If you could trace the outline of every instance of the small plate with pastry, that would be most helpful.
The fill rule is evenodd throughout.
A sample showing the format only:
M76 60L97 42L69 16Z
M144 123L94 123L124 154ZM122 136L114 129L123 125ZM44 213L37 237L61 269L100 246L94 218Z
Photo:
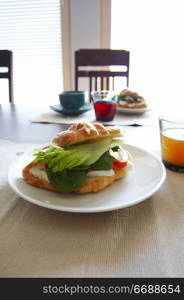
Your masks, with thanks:
M99 123L92 123L82 122L70 126L67 130L60 133L49 143L30 150L19 157L11 166L8 173L8 180L11 187L17 195L26 200L37 205L61 211L88 213L96 212L109 211L126 207L139 203L152 195L161 185L164 179L164 169L162 163L155 157L142 149L124 143L122 138L123 134L119 128L113 127L106 127Z
M136 92L134 92L128 89L123 89L118 96L117 107L117 111L120 112L128 114L142 114L150 110L150 106L149 108L148 103L144 98L144 97L140 95Z

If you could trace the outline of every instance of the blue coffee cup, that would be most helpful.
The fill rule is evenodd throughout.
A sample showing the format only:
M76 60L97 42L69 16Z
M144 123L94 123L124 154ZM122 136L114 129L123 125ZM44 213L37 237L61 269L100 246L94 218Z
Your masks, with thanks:
M78 109L84 105L85 101L85 92L83 91L65 91L60 94L59 95L59 99L60 103L64 109Z

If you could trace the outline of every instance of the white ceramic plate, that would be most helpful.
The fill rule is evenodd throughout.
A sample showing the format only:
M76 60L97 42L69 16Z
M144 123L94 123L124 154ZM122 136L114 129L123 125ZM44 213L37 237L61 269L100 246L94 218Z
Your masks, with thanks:
M145 108L126 108L118 107L117 105L117 112L128 114L142 114L150 110L150 109L149 107Z
M69 194L65 194L49 191L31 186L24 181L21 174L23 167L32 160L32 152L25 153L15 162L10 167L8 175L8 180L11 187L19 196L28 201L37 205L52 209L63 211L86 213L110 211L131 206L136 204L152 196L161 186L165 178L165 169L162 163L152 154L140 148L135 147L131 145L125 144L124 147L126 149L132 154L133 158L134 167L130 170L125 178L117 181L107 188L97 193L93 193L84 195Z

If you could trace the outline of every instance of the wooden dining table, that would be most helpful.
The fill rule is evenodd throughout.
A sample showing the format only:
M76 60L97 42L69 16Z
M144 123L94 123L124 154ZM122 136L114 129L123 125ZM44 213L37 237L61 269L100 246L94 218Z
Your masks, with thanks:
M0 138L5 138L17 142L23 142L44 143L51 139L56 133L61 131L67 128L67 126L62 124L47 124L31 123L29 120L31 115L37 112L42 112L44 106L35 105L10 104L0 104Z
M124 208L105 212L93 213L76 213L54 210L36 205L22 198L13 191L9 185L7 176L9 168L14 161L26 150L31 148L35 144L41 144L48 143L59 132L66 129L69 125L65 124L44 124L30 122L30 114L42 111L42 107L18 104L1 104L0 109L0 235L0 277L75 277L80 278L85 277L127 277L184 277L184 220L183 216L184 206L184 174L166 170L166 179L157 191L140 203ZM158 125L152 126L125 126L121 126L125 133L125 139L128 143L152 153L161 162L159 131Z

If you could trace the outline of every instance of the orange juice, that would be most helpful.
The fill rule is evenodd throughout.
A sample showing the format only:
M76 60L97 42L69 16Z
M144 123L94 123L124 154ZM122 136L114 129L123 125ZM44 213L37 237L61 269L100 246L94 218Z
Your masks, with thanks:
M161 137L162 157L163 161L167 167L171 167L174 166L179 167L179 168L184 170L184 128L170 128L162 131L161 136Z

